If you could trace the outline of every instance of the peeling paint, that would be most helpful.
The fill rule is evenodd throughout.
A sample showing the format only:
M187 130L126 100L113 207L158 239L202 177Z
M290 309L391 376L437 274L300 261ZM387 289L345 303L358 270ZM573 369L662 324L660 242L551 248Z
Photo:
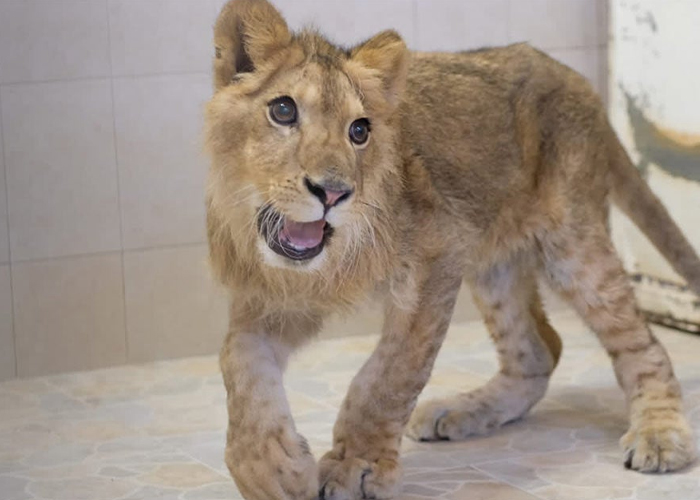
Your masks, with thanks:
M646 117L636 99L627 92L624 93L627 105L627 112L632 128L635 145L641 157L639 167L644 170L652 162L672 175L693 181L700 181L700 135L690 134L661 128Z
M611 0L610 111L611 120L630 156L644 174L652 190L662 201L691 244L700 252L700 177L700 99L697 92L700 87L700 65L690 63L688 48L700 46L700 32L697 25L700 14L700 0ZM622 216L612 220L616 246L625 250L622 254L626 268L636 276L635 289L641 310L653 321L700 334L700 298L683 285L684 281L635 226Z
M700 334L700 302L688 287L669 281L650 276L645 274L637 273L632 276L635 283L635 290L641 306L650 321L656 322L668 326Z
M648 25L652 32L657 33L658 29L658 25L656 20L652 12L648 11L645 14L636 16L636 21L638 25Z

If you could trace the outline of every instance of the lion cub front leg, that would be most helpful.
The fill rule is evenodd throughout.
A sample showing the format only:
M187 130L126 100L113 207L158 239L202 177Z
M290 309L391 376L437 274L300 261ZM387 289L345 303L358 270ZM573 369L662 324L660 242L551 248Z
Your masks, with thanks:
M397 301L393 296L388 299L383 334L374 352L354 379L342 406L334 430L334 447L320 461L320 497L325 500L388 499L396 495L400 489L401 473L399 454L404 428L415 405L416 399L429 377L437 354L449 324L461 280L458 267L447 260L439 260L429 269L420 270L423 275L409 281L414 289L406 291L413 299L410 306L399 304L405 297Z
M266 333L252 333L235 331L230 333L222 349L220 361L227 392L228 426L225 460L231 474L242 495L248 500L310 500L316 497L318 490L318 477L316 464L305 439L296 432L282 383L282 372L291 349L288 345Z

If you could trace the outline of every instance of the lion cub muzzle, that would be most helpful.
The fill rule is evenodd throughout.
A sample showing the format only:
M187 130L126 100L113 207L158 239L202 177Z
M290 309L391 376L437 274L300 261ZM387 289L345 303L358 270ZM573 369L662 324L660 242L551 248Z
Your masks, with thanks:
M348 200L354 194L354 189L344 182L336 179L328 179L318 182L313 181L308 177L304 177L304 187L323 204L323 217L313 221L298 221L278 211L269 204L262 207L258 212L257 221L258 230L270 249L277 254L293 261L307 261L319 255L323 250L333 233L333 226L325 219L331 209Z
M305 176L304 183L307 189L323 203L326 213L331 208L345 201L352 196L354 190L343 182L332 179L317 183Z

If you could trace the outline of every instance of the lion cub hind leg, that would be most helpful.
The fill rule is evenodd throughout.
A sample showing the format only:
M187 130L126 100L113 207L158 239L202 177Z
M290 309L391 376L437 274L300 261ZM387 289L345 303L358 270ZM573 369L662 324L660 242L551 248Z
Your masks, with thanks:
M695 450L693 433L682 411L681 391L668 355L649 329L638 309L629 280L616 254L604 225L594 226L589 222L582 231L564 229L543 238L542 245L546 273L553 286L569 298L578 312L596 334L612 359L616 375L629 403L630 429L621 439L626 467L645 472L668 472L685 467L694 460Z
M482 435L522 416L544 396L551 374L558 360L561 350L561 343L557 334L548 323L542 308L536 283L525 263L518 261L498 264L472 282L473 293L499 354L500 370L486 385L476 390L449 398L432 400L419 405L412 416L407 433L410 438L423 441L440 440L460 440L472 435Z

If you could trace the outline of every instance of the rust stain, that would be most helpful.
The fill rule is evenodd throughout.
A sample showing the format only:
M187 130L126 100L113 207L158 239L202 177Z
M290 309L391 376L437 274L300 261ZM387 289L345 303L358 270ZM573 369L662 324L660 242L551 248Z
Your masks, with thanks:
M668 138L677 143L683 146L691 148L695 148L700 147L700 134L696 134L674 130L675 129L665 128L661 126L657 126L660 133L664 135Z
M672 175L700 183L700 135L681 132L660 127L647 118L635 98L628 93L624 92L627 103L627 111L632 126L634 139L638 150L642 157L639 167L644 170L651 163L660 167Z

